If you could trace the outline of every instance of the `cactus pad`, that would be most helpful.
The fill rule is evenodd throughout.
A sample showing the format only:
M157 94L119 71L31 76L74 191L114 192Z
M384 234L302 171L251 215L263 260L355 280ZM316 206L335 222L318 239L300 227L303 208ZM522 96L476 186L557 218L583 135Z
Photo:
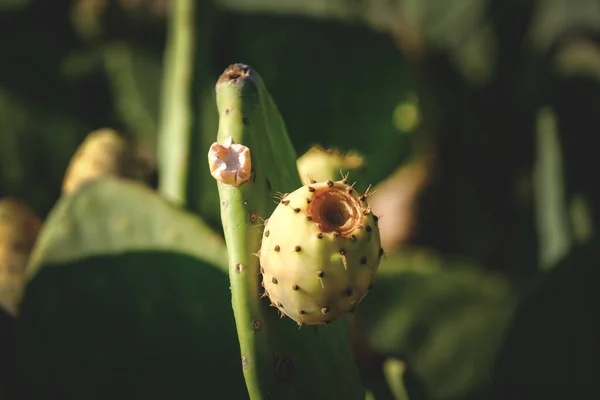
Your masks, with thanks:
M314 181L281 198L280 203L265 224L260 254L261 268L265 292L277 308L299 324L315 325L328 323L353 311L366 295L371 286L383 252L376 217L370 210L367 201L368 191L363 194L359 193L344 179L336 182L329 180L318 183Z
M68 195L63 195L47 218L34 247L28 267L28 280L16 325L17 372L27 394L22 398L99 399L117 398L164 399L221 398L244 399L248 396L239 362L241 357L237 342L234 318L231 309L227 275L219 265L227 256L222 240L191 214L171 204L140 182L112 177L100 177L83 185ZM219 384L227 376L227 385Z

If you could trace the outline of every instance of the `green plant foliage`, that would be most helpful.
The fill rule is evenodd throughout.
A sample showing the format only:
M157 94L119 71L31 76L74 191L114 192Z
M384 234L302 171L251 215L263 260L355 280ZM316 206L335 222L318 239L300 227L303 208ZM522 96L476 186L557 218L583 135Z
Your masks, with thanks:
M576 247L540 280L539 284L533 288L521 305L511 326L495 371L490 399L543 399L594 398L600 395L600 386L597 378L600 371L598 345L600 330L597 315L600 301L597 283L600 278L600 237L595 236L586 244Z
M487 276L474 266L462 261L448 262L422 251L406 250L382 260L382 264L373 290L356 311L359 328L367 332L369 343L376 353L404 359L423 386L428 399L457 399L484 389L489 383L495 361L516 303L507 283L501 277Z

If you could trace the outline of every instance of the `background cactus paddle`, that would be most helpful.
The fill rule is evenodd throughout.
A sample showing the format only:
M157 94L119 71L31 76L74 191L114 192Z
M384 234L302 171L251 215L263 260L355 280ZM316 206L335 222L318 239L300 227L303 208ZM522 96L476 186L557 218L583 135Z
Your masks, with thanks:
M301 325L327 324L355 310L371 287L383 252L381 245L376 216L371 213L367 203L368 191L361 195L344 179L336 182L329 180L322 182L313 181L291 193L284 195L276 209L265 224L260 253L261 270L265 292L283 315L287 315Z
M172 206L147 187L137 182L105 177L88 183L60 200L47 219L33 253L28 272L31 279L26 288L17 324L18 346L18 369L24 390L34 398L89 399L126 398L162 399L215 398L245 399L247 394L239 364L240 357L231 309L227 275L210 261L224 250L222 241L211 235L196 218Z
M296 154L287 134L284 122L264 83L257 73L246 65L234 64L227 68L216 83L216 97L220 120L217 141L211 148L209 155L210 166L216 179L220 197L221 215L229 256L229 266L233 306L242 356L242 365L250 397L256 399L364 399L364 390L361 385L349 340L347 320L339 320L327 327L299 327L288 320L280 319L275 309L269 307L269 300L261 297L258 253L262 234L262 221L270 215L275 207L274 192L291 192L302 185L296 167ZM251 162L247 164L240 159L240 155L251 156ZM244 175L249 167L250 175L246 182ZM241 180L231 179L241 171Z

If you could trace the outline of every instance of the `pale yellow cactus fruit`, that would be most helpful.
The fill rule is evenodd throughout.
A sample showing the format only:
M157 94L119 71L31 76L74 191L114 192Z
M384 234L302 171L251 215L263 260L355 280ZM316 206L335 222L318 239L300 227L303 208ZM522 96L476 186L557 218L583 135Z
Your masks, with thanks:
M21 296L25 280L25 270L29 261L30 254L42 225L42 221L30 207L21 201L13 198L0 199L0 306L14 316L18 311L18 300Z
M364 166L364 160L358 153L354 152L343 153L336 149L327 149L320 146L313 146L297 160L297 165L302 181L304 185L308 184L310 180L323 181L330 179L334 180L340 176L340 170L353 173Z
M72 158L64 177L63 184L63 193L68 194L86 182L104 176L121 176L136 179L145 180L149 172L149 168L137 155L133 144L115 130L107 128L102 128L90 133L81 144Z

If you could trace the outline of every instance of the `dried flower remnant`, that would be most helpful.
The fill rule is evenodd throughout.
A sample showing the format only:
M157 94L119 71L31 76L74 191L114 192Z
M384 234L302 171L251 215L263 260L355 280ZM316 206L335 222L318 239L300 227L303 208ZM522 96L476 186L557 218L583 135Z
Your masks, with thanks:
M236 186L248 181L251 175L251 160L249 148L241 144L237 144L233 142L233 138L229 136L222 145L216 142L212 144L209 150L209 163L211 174L215 179L221 183Z

